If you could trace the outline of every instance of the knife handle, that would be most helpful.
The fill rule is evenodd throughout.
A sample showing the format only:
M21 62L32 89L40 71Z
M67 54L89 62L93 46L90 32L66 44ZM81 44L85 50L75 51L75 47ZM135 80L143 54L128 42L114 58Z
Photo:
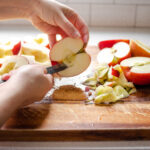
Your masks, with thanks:
M0 84L6 82L8 80L0 80Z

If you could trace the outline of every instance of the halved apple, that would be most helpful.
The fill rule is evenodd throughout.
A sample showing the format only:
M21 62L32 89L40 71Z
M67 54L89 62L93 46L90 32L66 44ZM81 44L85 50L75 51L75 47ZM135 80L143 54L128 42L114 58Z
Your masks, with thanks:
M133 82L135 84L139 85L143 85L150 84L150 58L146 57L130 57L132 58L125 59L125 60L121 62L121 66L123 71L125 75L128 80Z
M112 46L119 42L124 42L128 44L129 44L130 40L128 39L114 39L112 40L108 40L100 41L98 44L100 50L104 49L105 48L109 48L114 47Z
M29 64L28 60L24 57L22 56L9 56L5 58L3 62L2 67L0 69L0 75L2 75L6 73L10 73L9 72L22 66L25 65Z
M63 39L56 43L52 49L51 50L50 55L51 61L54 61L59 63L63 63L67 65L68 67L68 68L64 70L59 72L59 74L63 77L69 77L77 75L81 73L88 68L89 64L90 64L91 60L90 56L86 53L83 47L84 44L82 40L78 38L76 39L68 37L64 39Z
M41 45L39 45L35 43L22 43L21 48L19 55L34 56L35 62L36 63L41 64L47 66L51 66L51 63L49 57L49 49ZM29 62L32 58L32 63L33 61L33 56L31 59L31 57L27 57L29 60Z
M119 63L123 60L127 58L131 57L130 48L128 44L124 42L120 42L116 44L111 48L106 48L99 52L97 56L97 59L100 64L104 63L110 65L108 66L113 66Z
M150 47L147 46L141 42L137 40L131 40L130 43L130 47L132 55L133 56L139 56L150 57Z

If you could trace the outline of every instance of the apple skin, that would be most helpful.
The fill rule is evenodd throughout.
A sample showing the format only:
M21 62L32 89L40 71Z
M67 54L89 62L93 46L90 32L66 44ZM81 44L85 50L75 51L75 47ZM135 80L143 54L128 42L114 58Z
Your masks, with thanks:
M133 83L137 85L146 85L150 84L150 73L140 73L130 72L130 81L131 79Z
M150 47L148 47L142 43L138 41L132 40L130 42L130 48L132 56L137 56L150 57ZM149 49L149 51L144 50L146 49Z
M100 41L98 44L99 49L101 50L105 48L109 48L113 47L113 45L119 42L124 42L128 44L130 43L130 40L128 39L116 39L112 40L108 40Z
M112 75L117 77L121 76L120 75L119 71L114 69L113 67L112 69Z
M132 69L129 67L125 66L121 66L122 69L125 76L128 80L128 81L132 82L137 85L146 85L150 84L150 73L137 73L129 71Z
M20 41L16 44L15 44L12 50L13 55L17 55L19 52L21 48L21 41Z
M120 62L126 59L131 57L131 51L129 51L129 53L125 56L121 58L119 58L118 62L120 65Z

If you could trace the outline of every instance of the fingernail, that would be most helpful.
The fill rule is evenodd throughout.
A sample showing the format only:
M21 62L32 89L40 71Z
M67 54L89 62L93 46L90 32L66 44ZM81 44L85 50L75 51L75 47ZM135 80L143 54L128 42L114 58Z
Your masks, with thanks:
M77 31L75 32L74 32L72 36L75 38L76 38L80 37L80 33Z

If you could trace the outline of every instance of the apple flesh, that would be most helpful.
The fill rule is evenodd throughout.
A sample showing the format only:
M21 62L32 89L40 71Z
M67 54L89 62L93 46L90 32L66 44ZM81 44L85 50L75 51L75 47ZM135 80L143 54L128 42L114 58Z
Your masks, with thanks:
M113 39L115 40L110 40L100 41L98 45L100 50L104 49L105 48L109 48L114 47L112 46L119 42L124 42L128 44L129 44L130 40L126 39Z
M10 73L9 72L22 66L25 65L29 64L28 60L24 57L22 56L9 56L5 58L1 68L0 69L0 75L2 75L6 73Z
M150 47L147 46L141 42L137 40L131 40L130 44L130 48L131 50L132 56L139 56L150 57Z
M34 38L34 42L36 42L38 44L43 46L47 48L51 48L49 47L49 43L48 36L45 34L39 34Z
M51 49L50 53L50 57L51 61L59 63L63 63L67 65L68 67L68 68L64 70L59 72L59 75L63 77L71 77L79 74L86 70L90 64L91 60L90 56L84 51L83 46L84 44L82 40L78 38L76 39L68 37L66 38L65 38L56 43L52 49Z
M121 62L121 67L127 79L137 85L145 85L150 84L150 58L146 57L133 57L129 58Z
M109 66L113 66L120 63L123 60L127 58L131 57L130 48L128 44L124 42L120 42L116 44L111 48L105 48L101 51L99 52L97 56L97 61L98 59L99 64L108 64Z
M51 63L49 57L49 49L41 45L39 45L35 43L22 43L21 48L19 55L26 55L30 62L33 62L37 64L41 64L45 66L51 66ZM34 58L29 57L27 56L34 56Z

